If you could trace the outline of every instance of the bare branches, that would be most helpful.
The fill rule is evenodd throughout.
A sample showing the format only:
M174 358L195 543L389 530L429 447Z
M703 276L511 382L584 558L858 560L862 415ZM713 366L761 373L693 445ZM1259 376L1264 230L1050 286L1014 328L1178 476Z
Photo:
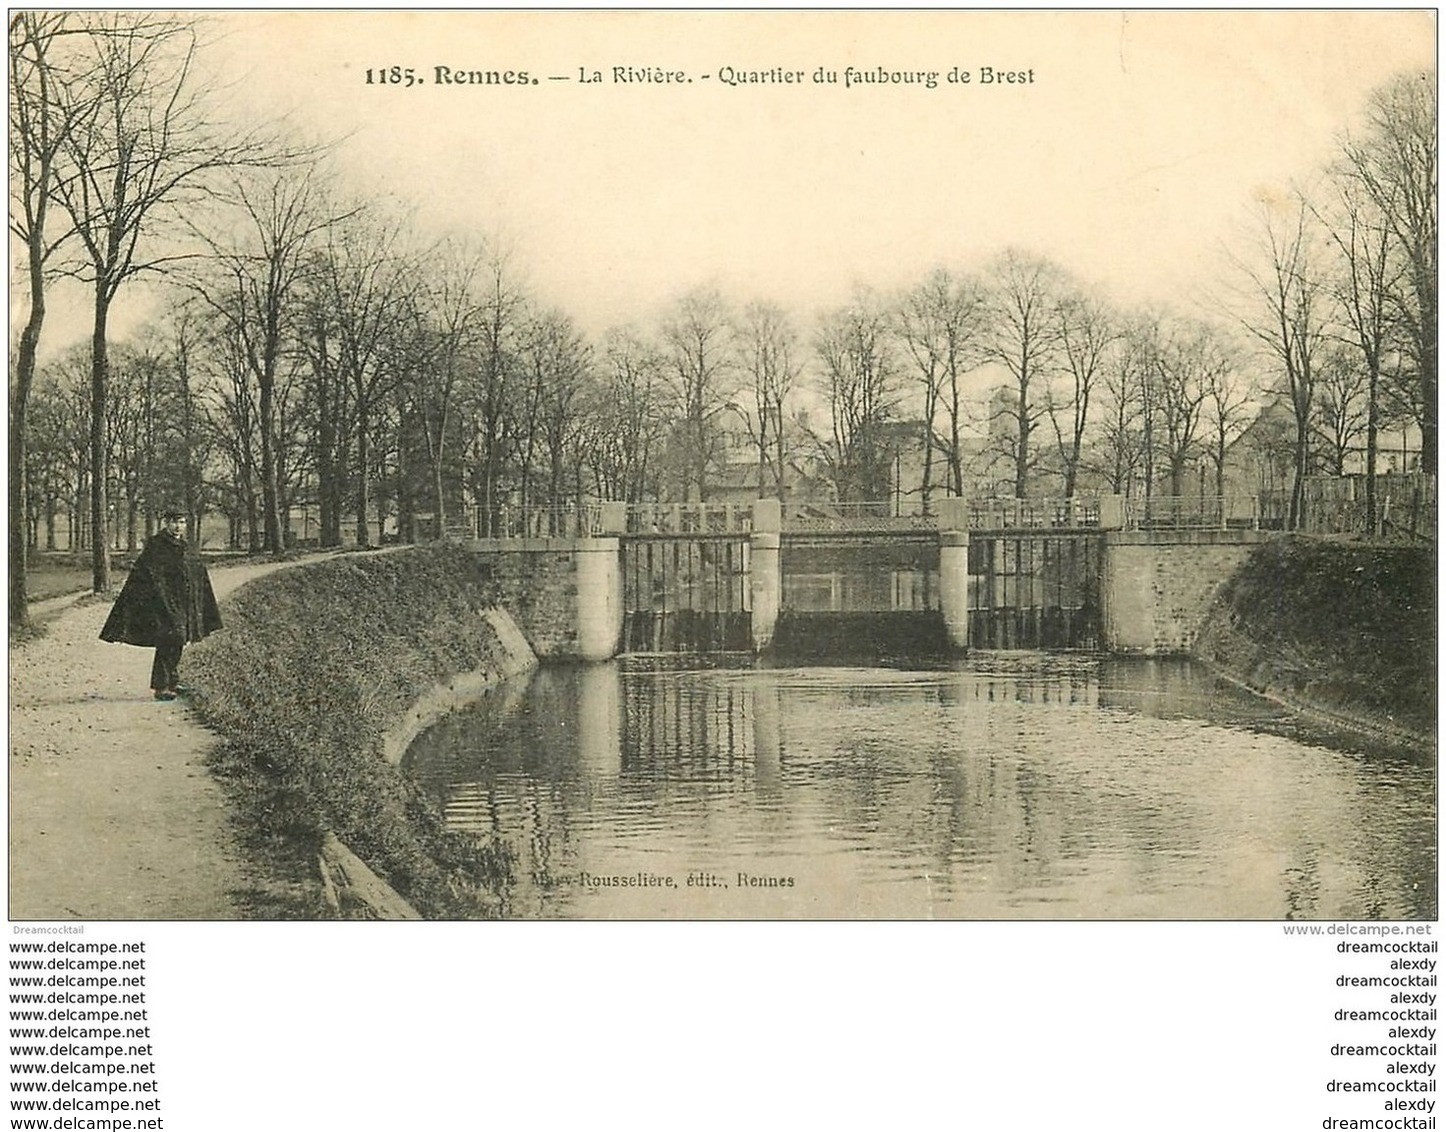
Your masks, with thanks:
M1075 288L1061 296L1056 309L1059 354L1069 386L1068 395L1062 401L1051 395L1048 402L1063 474L1063 495L1074 496L1095 389L1111 349L1121 336L1112 312L1099 300ZM1067 428L1060 420L1066 412L1068 416Z
M757 484L760 497L770 494L782 500L786 493L787 444L786 407L801 372L801 365L795 354L797 334L786 312L775 303L753 302L746 307L735 337L739 354L739 369L745 375L750 405L737 400L731 405L742 421L757 454Z
M936 449L942 450L947 462L949 490L956 495L963 494L962 403L962 379L983 360L981 343L987 329L984 290L976 278L939 269L901 298L897 317L899 337L913 366L924 396L925 442L922 499L927 506L933 486L932 458ZM936 421L941 410L946 420L941 436Z
M68 96L68 76L55 57L57 42L68 33L70 17L65 13L17 13L10 23L10 139L12 198L9 230L25 245L29 312L19 340L11 408L9 568L9 620L21 624L28 617L26 522L27 516L27 410L46 311L46 287L51 257L74 230L64 225L57 236L50 229L50 207L56 189L62 155L78 120L83 116L82 104Z
M1371 94L1365 131L1343 143L1342 194L1347 207L1351 244L1344 250L1348 262L1357 264L1355 323L1381 312L1369 310L1371 294L1383 298L1388 256L1399 257L1400 286L1389 287L1394 317L1402 328L1402 343L1414 370L1421 431L1423 469L1435 473L1437 460L1438 300L1438 136L1434 73L1403 74ZM1374 235L1365 230L1364 196L1374 206L1370 220L1380 227ZM1365 345L1380 341L1373 317L1367 318ZM1366 360L1372 374L1379 374L1379 363ZM1358 340L1364 328L1355 326Z
M839 500L878 500L888 496L892 469L892 455L885 436L885 426L894 419L898 393L898 368L890 316L873 292L859 290L849 305L835 310L823 319L814 344L822 366L831 418L831 439L823 445Z
M1001 411L1014 420L1013 459L1015 466L1015 496L1023 499L1029 490L1029 473L1035 460L1030 441L1044 410L1044 399L1038 395L1056 362L1059 345L1058 298L1065 280L1057 267L1042 259L1010 248L995 259L989 272L990 286L991 334L987 348L988 356L1008 371L1012 383Z
M1320 261L1321 232L1302 194L1285 201L1262 200L1257 213L1257 249L1253 260L1236 260L1248 282L1253 305L1241 314L1241 325L1275 360L1284 383L1280 390L1288 397L1295 424L1294 470L1288 521L1293 527L1301 523L1304 498L1304 480L1310 466L1310 446L1316 370L1328 334L1329 298Z
M730 313L721 295L714 289L696 289L680 298L664 321L661 334L668 360L668 370L679 418L677 444L683 476L682 491L685 499L705 500L708 496L710 470L720 458L721 438L711 424L727 407L731 399L734 371Z

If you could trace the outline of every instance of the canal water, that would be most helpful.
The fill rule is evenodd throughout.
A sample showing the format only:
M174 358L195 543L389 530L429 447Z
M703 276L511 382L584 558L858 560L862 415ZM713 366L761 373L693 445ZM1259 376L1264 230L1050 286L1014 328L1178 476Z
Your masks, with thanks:
M730 665L675 658L631 658L594 666L544 668L495 689L472 709L450 717L420 737L407 755L406 767L441 798L451 827L508 840L519 858L507 913L524 918L1378 919L1436 917L1435 766L1307 730L1286 714L1186 661L1123 660L1083 654L980 653L931 668Z

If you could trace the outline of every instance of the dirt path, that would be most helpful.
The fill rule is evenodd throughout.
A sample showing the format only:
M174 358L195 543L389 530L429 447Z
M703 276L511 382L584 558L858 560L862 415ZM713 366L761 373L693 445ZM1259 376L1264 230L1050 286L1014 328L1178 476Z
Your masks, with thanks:
M111 604L60 599L37 607L41 617L52 616L45 636L10 652L9 916L13 919L163 920L241 918L251 882L217 784L204 767L215 737L201 726L183 701L156 702L148 687L152 650L102 642L97 637ZM260 563L212 569L212 582L225 614L225 596L245 582L289 564Z

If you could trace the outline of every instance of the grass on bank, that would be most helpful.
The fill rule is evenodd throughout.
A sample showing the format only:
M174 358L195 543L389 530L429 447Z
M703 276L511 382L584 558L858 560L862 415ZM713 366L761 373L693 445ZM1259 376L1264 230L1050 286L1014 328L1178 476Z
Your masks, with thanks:
M1420 735L1433 735L1436 724L1436 594L1434 553L1430 549L1293 537L1262 544L1223 588L1217 609L1196 650L1255 688Z
M381 757L384 733L419 695L458 672L502 668L502 650L484 616L496 595L475 557L455 547L436 546L372 556L345 556L264 576L239 590L225 610L225 628L188 653L186 675L202 717L226 739L216 765L252 826L253 841L269 846L274 861L288 861L293 869L314 868L321 835L332 831L428 919L497 915L513 870L510 849L444 830L439 807L413 781Z

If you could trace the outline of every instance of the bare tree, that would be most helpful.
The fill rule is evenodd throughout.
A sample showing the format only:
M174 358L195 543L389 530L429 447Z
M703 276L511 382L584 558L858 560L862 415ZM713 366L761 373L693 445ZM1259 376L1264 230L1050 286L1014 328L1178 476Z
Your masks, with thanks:
M1222 344L1215 364L1208 365L1203 375L1204 395L1201 429L1204 445L1213 466L1215 496L1222 497L1226 494L1225 472L1228 452L1249 424L1249 411L1254 399L1255 391L1241 375L1234 351Z
M517 443L516 394L520 337L526 324L528 302L514 266L511 251L496 240L488 248L483 279L479 287L479 305L477 363L474 379L465 392L471 419L467 436L475 451L474 493L480 506L481 534L490 535L497 527L505 470Z
M1154 357L1156 401L1159 424L1158 437L1169 480L1169 494L1173 497L1184 495L1185 472L1197 453L1204 415L1203 408L1212 384L1220 373L1228 368L1229 362L1212 328L1202 323L1173 320L1164 325Z
M723 439L716 422L732 399L733 350L730 338L730 318L726 303L715 289L698 289L685 294L664 317L661 335L667 358L667 371L677 412L677 433L675 439L683 498L707 500L710 472L720 457Z
M593 425L590 446L590 460L601 496L637 503L658 495L654 457L663 442L668 423L665 407L663 360L657 348L630 329L613 329L606 338L604 349L605 378L601 383L592 407Z
M1396 289L1397 306L1416 377L1424 470L1434 474L1437 462L1438 272L1438 130L1434 72L1402 74L1371 93L1366 110L1366 128L1361 135L1347 140L1344 147L1348 168L1373 202L1402 260L1404 287Z
M574 451L579 422L578 418L588 384L592 363L591 348L569 318L558 310L549 310L536 313L523 333L519 360L525 376L525 394L521 409L519 457L519 480L524 508L540 494L547 503L555 505L562 501L562 486L569 454ZM547 467L545 485L540 492L533 491L539 457L545 457Z
M1325 351L1317 367L1314 429L1319 441L1319 449L1326 473L1337 476L1345 475L1348 455L1368 426L1369 377L1353 353L1338 345Z
M393 339L403 332L409 313L403 298L416 287L416 268L403 253L401 224L387 220L376 220L357 214L342 222L329 222L321 228L327 240L320 283L335 344L332 355L337 375L348 391L354 440L356 501L356 545L371 546L370 517L377 456L373 450L374 428L387 398L399 377Z
M447 501L444 480L449 435L454 428L456 394L466 360L475 348L479 321L484 315L476 293L486 265L480 251L462 240L446 240L429 256L432 266L425 278L422 296L426 314L436 337L435 362L414 386L419 409L429 467L431 502L437 533L446 527Z
M155 462L157 358L152 354L128 344L113 349L111 362L112 394L108 399L106 428L108 461L114 480L114 493L110 496L116 505L124 507L125 550L134 551L138 546L140 512L150 486ZM120 533L118 529L112 534L118 544Z
M187 518L188 537L199 544L201 522L207 503L204 475L209 459L210 443L204 424L204 413L196 372L196 356L203 340L203 329L196 310L190 304L182 304L172 311L163 331L174 372L171 405L176 450L175 477L180 484L180 500Z
M755 301L745 308L741 325L735 337L740 355L739 368L746 380L745 393L747 400L739 399L732 406L747 430L757 457L757 489L759 497L769 496L782 499L786 496L787 444L787 405L802 368L793 354L798 337L786 312L776 304Z
M1387 216L1398 188L1385 181L1371 188L1358 173L1359 163L1351 160L1334 170L1335 199L1321 220L1338 254L1339 266L1332 276L1332 288L1345 329L1345 337L1360 355L1365 379L1365 419L1366 529L1373 536L1378 528L1376 469L1381 409L1381 380L1402 304L1400 286L1405 259L1394 246L1395 233ZM1336 413L1337 424L1345 423L1344 413ZM1336 397L1336 407L1343 410L1346 402Z
M1085 435L1091 419L1091 405L1111 350L1119 335L1113 316L1103 303L1076 288L1066 292L1058 301L1056 312L1059 353L1067 386L1062 397L1052 388L1047 397L1048 412L1053 429L1062 473L1064 497L1073 497L1077 486Z
M238 176L225 192L226 208L218 211L215 231L197 233L210 250L210 264L190 284L212 314L229 326L257 390L264 548L277 555L284 550L278 453L277 387L279 370L298 334L296 318L300 288L313 264L312 250L320 234L354 214L357 209L337 210L329 207L312 166L276 171L250 171Z
M839 501L884 499L889 493L892 462L883 431L895 415L899 378L890 317L874 294L860 290L849 305L831 312L823 319L815 343L825 382L824 392L830 411L830 433L826 439L814 434L815 444L829 469Z
M67 547L73 551L81 547L87 486L89 419L88 384L88 360L78 351L71 350L59 359L40 368L35 380L31 443L26 447L32 469L44 469L40 479L54 491L54 507L63 507L68 514ZM48 536L47 545L53 549L56 540Z
M1110 490L1117 494L1129 494L1141 462L1141 439L1142 405L1137 393L1139 385L1139 371L1133 334L1126 333L1111 365L1102 374L1103 405L1100 414L1099 470Z
M546 500L555 507L564 500L564 481L569 471L569 458L577 452L581 423L579 419L593 368L593 349L568 316L554 310L541 321L537 345L541 351L535 362L541 362L541 372L545 375L544 394L540 407L539 425L547 460Z
M160 13L110 12L87 17L85 43L94 65L76 79L79 100L87 111L68 136L64 155L70 168L55 182L56 193L72 219L85 257L80 274L93 290L91 468L92 580L97 593L110 589L110 572L106 544L107 507L104 427L108 389L107 328L111 305L124 282L144 273L160 271L173 259L154 238L158 224L174 217L176 210L207 198L209 176L219 170L272 160L276 154L253 133L227 128L215 121L201 101L193 73L197 37L189 22Z
M1318 237L1310 207L1299 194L1287 202L1263 201L1257 215L1257 246L1250 260L1236 260L1248 284L1247 297L1252 307L1240 316L1244 327L1277 363L1294 421L1294 455L1288 522L1293 529L1303 521L1304 481L1309 468L1316 370L1326 340L1328 299L1318 258Z
M984 294L977 280L970 276L957 276L941 268L901 298L897 317L900 342L912 363L923 396L926 431L922 491L922 500L926 507L933 489L933 455L938 449L946 459L947 488L954 496L963 494L962 428L963 424L962 378L979 363L979 343L984 327ZM939 433L938 420L941 410L945 420L943 432Z
M206 359L209 381L202 407L206 430L223 461L226 473L220 494L231 523L232 546L239 545L241 524L245 523L248 550L254 554L262 548L262 526L257 487L258 474L256 455L258 448L254 383L251 379L245 348L233 326L222 323L215 325L207 345Z
M988 281L991 331L987 348L988 357L1004 367L1010 376L1008 391L998 402L997 412L1011 423L1010 455L1014 466L1015 497L1026 498L1035 457L1031 439L1045 411L1045 387L1058 358L1059 332L1057 299L1062 276L1054 264L1011 248L996 258L990 268Z
M35 374L37 352L46 315L46 289L52 257L74 230L67 224L57 232L51 222L50 209L71 133L87 108L75 92L81 85L73 52L70 63L58 58L57 41L75 34L69 13L18 12L10 20L10 153L12 202L9 231L24 245L29 308L18 342L11 395L9 487L9 620L18 624L28 617L26 516L28 512L27 479L28 406Z

